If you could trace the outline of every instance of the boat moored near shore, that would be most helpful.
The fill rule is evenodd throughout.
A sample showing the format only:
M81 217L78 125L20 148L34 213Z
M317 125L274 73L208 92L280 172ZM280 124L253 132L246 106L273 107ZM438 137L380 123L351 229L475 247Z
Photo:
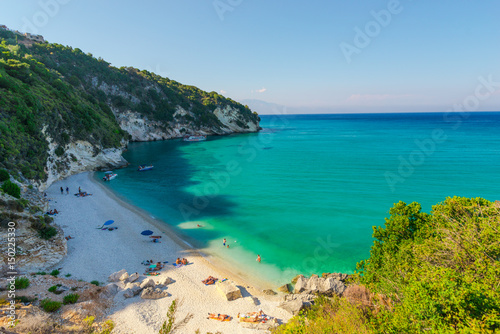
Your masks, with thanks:
M103 178L103 181L110 181L116 178L117 176L117 174L116 174L111 171L107 171L109 172L105 172L105 174Z
M155 167L152 165L140 165L137 170L140 171L144 171L151 170Z
M208 136L202 135L187 135L183 137L183 141L192 142L205 141L207 137Z

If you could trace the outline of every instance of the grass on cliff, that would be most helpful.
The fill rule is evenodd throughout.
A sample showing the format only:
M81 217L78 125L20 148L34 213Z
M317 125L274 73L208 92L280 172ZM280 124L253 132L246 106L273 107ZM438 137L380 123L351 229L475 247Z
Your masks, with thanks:
M357 264L357 281L367 287L366 304L350 298L320 299L312 309L296 317L288 324L279 328L275 333L422 333L500 333L500 202L493 203L481 198L472 199L452 197L433 207L430 214L422 212L420 204L398 202L391 210L384 227L374 227L374 242L368 259Z

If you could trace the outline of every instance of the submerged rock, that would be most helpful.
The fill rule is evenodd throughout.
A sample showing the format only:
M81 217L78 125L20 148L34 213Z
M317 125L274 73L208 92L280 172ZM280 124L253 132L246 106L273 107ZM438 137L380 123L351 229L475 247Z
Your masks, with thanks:
M271 289L266 289L261 292L264 293L266 295L276 295L277 293Z
M290 293L291 289L290 283L289 285L288 283L282 286L277 289L279 292L286 293Z

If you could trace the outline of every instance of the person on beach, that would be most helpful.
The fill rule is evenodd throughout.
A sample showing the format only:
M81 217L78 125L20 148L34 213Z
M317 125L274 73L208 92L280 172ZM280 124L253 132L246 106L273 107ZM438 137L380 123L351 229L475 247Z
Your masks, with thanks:
M180 258L177 258L176 263L177 265L181 264L181 262Z
M181 262L183 265L187 265L188 264L188 260L185 258L184 257L181 261Z
M223 246L226 246L226 240L224 237L223 242Z
M78 190L79 193L81 193L81 187L79 187Z
M256 261L260 263L261 261L261 256L258 254Z
M66 193L69 194L69 188L67 185L66 189Z
M64 190L62 186L60 188L61 194L65 193L64 192Z
M58 213L57 209L54 209L53 215L54 214L58 214L59 212Z

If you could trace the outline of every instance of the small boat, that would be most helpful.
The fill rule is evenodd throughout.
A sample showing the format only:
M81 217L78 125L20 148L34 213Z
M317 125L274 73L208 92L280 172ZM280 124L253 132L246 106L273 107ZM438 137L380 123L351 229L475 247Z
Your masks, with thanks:
M103 178L103 181L110 181L116 178L117 176L118 175L110 171L107 172L105 172L105 174Z
M199 136L193 135L188 135L184 136L183 140L189 142L193 142L204 141L206 140L206 136L202 135L197 135Z
M152 165L141 165L138 167L138 171L144 171L151 170L155 167Z

